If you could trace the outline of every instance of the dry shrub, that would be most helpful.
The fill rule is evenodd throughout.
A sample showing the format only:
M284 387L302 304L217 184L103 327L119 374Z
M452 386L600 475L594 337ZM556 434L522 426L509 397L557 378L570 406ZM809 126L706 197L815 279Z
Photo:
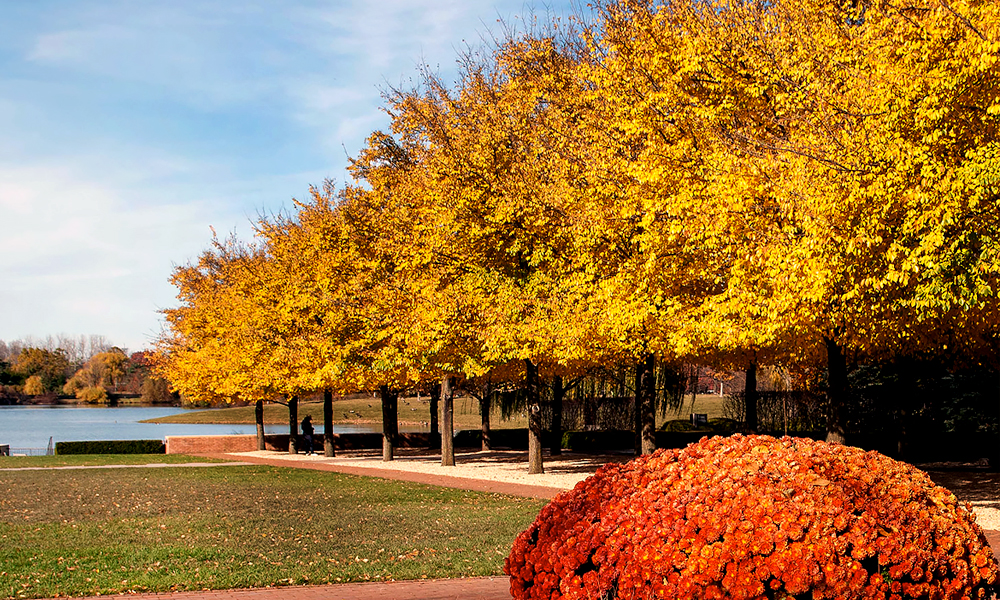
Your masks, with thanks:
M998 575L998 564L973 514L947 490L934 485L924 472L874 452L797 437L740 436L705 438L683 450L663 450L622 465L611 463L546 506L531 526L519 535L505 564L514 599L587 599L840 598L844 599L989 598Z

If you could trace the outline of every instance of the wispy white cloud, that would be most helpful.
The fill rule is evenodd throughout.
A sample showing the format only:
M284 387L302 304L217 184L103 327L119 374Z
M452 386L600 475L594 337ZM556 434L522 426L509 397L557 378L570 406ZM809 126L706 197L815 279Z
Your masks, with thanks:
M447 50L458 46L478 18L477 13L485 6L475 3L443 0L438 2L422 3L393 0L377 3L355 0L319 10L315 16L318 21L326 24L330 35L313 43L319 50L360 60L365 68L392 78L396 73L390 73L406 61L415 63L427 56L439 58L444 54L441 50Z
M120 27L101 24L89 30L70 30L43 34L38 37L34 46L27 55L30 60L73 64L78 65L88 63L103 57L102 47L121 46L124 42L136 42L139 34Z
M530 12L530 6L520 1L494 2L388 0L384 2L351 1L321 4L295 9L291 18L302 24L300 41L329 66L326 72L305 74L289 85L292 113L297 121L315 132L317 141L334 162L345 166L344 153L356 154L372 130L387 128L388 118L380 107L384 105L382 94L394 88L406 89L419 84L421 70L425 68L444 77L446 81L456 79L458 71L457 60L467 48L479 46L502 27L495 22L500 18L515 20L519 12Z
M209 208L196 202L180 204L128 202L140 192L133 185L134 173L123 180L115 180L113 175L87 173L66 165L22 165L16 168L0 168L0 210L4 218L4 234L0 239L0 281L4 281L3 308L0 312L0 332L9 338L42 333L101 333L134 348L142 345L157 326L157 307L169 304L172 294L166 279L170 271L173 251L189 256L203 246L209 232L205 222L213 217Z

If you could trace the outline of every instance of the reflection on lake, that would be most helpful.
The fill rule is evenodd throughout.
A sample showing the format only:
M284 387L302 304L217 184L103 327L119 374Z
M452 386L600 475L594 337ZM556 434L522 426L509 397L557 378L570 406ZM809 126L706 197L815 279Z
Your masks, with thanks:
M0 445L8 445L14 448L46 448L50 435L54 442L71 441L149 439L163 439L167 436L184 435L210 435L255 434L255 425L213 424L165 424L143 423L139 421L186 412L184 408L136 406L114 407L44 406L0 406ZM347 433L381 431L380 425L334 424L334 433ZM265 433L288 433L288 425L265 425ZM316 423L316 434L322 434L322 423Z

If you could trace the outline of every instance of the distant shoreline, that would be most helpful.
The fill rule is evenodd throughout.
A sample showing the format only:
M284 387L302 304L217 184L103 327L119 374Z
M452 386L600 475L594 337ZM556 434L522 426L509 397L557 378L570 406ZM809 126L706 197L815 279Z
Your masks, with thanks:
M110 397L114 403L89 403L79 399L74 396L49 394L25 398L21 401L11 401L5 402L0 399L0 406L20 406L24 407L37 406L75 406L105 408L117 406L138 406L161 407L172 407L181 408L180 403L156 403L142 402L140 394L121 394L111 393Z

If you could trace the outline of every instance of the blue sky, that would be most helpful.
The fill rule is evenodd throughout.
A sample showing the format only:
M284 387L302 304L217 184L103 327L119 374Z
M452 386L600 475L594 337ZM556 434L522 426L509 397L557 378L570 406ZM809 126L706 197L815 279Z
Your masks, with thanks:
M159 309L175 305L175 289L167 282L173 266L193 259L210 242L212 228L249 237L255 215L287 208L293 197L306 197L309 186L330 178L343 183L347 158L358 150L370 132L387 126L379 90L412 84L423 61L452 81L459 51L499 28L498 18L519 27L532 14L569 14L569 0L534 5L519 1L253 1L32 0L0 3L0 339L9 341L27 336L103 334L113 343L135 351L149 345L160 329Z

